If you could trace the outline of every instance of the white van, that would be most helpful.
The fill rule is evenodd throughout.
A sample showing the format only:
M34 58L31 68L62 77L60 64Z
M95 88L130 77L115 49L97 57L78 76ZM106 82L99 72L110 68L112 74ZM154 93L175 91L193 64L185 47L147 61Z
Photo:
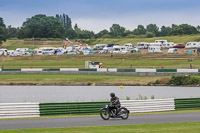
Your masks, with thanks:
M178 54L178 48L169 48L167 53L170 54Z
M163 53L162 48L161 50L161 46L149 46L148 49L148 53Z
M186 48L200 48L200 42L188 42L185 47Z

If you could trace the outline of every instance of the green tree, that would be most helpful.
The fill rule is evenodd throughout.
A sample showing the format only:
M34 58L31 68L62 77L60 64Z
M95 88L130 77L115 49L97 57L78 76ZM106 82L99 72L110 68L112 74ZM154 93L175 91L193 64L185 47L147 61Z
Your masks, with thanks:
M36 15L31 18L28 18L23 24L19 32L19 38L33 38L31 37L40 38L64 38L65 36L65 31L64 27L60 21L58 19L51 16L48 16L41 14L37 15Z
M172 30L172 29L173 28L169 27L162 26L161 29L160 36L169 36Z
M100 38L106 35L109 35L109 31L108 31L105 29L101 31L95 35L97 38Z
M64 14L62 15L56 14L56 18L61 21L61 22L63 25L65 29L65 33L66 37L70 38L74 38L74 33L75 33L72 28L72 23L71 19L68 15Z
M146 30L147 28L147 32L151 32L152 33L156 36L159 36L159 26L158 28L156 24L149 24L148 26L147 24Z
M6 25L4 23L3 18L0 17L0 44L1 46L3 40L5 42L7 38L6 37Z
M125 32L125 28L120 26L119 24L113 24L111 28L110 29L110 33L112 37L123 37Z
M143 25L138 25L138 26L133 32L135 35L139 35L146 34L147 31Z
M10 25L7 27L7 37L8 39L12 38L16 38L17 36L17 31L18 33L17 28L13 27Z
M198 33L197 29L193 26L186 24L182 24L178 26L175 26L175 24L172 28L171 34L174 35L184 35L197 34Z
M199 33L200 33L200 26L199 24L196 28Z

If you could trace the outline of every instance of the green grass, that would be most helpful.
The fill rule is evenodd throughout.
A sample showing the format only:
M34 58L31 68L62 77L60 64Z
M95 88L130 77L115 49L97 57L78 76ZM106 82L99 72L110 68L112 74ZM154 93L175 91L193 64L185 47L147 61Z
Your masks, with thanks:
M118 85L122 84L127 85L125 84L132 85L146 85L150 82L154 82L157 80L164 78L164 79L169 78L171 77L167 76L156 76L158 77L150 76L121 76L101 75L76 75L56 74L15 74L13 75L0 75L0 84L32 84L43 85L47 84L60 85L68 85L72 84L79 85L88 85L95 84L93 85L103 84Z
M36 56L30 57L32 56L14 57L0 57L0 66L4 65L4 68L31 68L29 67L36 68L84 68L85 66L85 61L93 61L102 62L103 64L103 68L130 68L131 63L132 64L134 69L135 68L160 68L164 65L164 68L189 68L189 65L192 64L194 69L195 68L200 68L200 60L198 56L180 55L138 55L130 54L126 55L116 55L112 58L108 55L79 55L71 56L67 55L61 56ZM191 62L188 62L188 59L192 59L191 58L195 59Z
M126 43L138 44L136 43L141 42L155 42L155 40L168 40L168 42L180 43L185 44L188 42L190 42L198 40L200 37L200 35L185 35L181 36L170 36L162 37L146 38L108 38L92 39L82 39L81 41L86 43L94 45L99 43L103 44L101 43L114 43L122 45Z
M25 129L7 130L0 130L0 133L14 133L12 132L19 133L36 133L34 132L41 133L39 132L46 133L199 133L200 129L200 123L198 122L195 122L191 123L174 123L156 124L152 124L134 125L114 126L106 126L88 127L82 127L64 128L56 128L38 129Z

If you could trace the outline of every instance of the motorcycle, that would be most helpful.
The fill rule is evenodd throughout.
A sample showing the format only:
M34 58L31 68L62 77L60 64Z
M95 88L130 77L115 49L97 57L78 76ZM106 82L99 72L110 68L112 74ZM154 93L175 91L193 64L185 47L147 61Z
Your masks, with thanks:
M107 105L106 106L100 109L100 115L103 120L109 120L111 118L120 118L126 120L124 119L128 119L129 115L129 110L124 107L120 107L117 112L117 109L110 109L110 107L111 106Z

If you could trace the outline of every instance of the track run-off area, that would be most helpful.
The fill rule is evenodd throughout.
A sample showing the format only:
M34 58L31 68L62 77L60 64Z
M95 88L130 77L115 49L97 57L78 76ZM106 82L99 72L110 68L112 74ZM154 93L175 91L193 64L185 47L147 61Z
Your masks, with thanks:
M99 115L99 117L76 117L60 118L56 118L36 119L26 119L4 120L0 120L0 130L5 129L24 129L43 128L54 128L73 127L81 127L100 126L104 126L123 125L127 125L146 124L169 123L176 123L195 122L200 122L200 113L178 113L174 114L158 114L134 115L130 115L128 119L127 120L115 119L111 119L106 121L101 119Z

